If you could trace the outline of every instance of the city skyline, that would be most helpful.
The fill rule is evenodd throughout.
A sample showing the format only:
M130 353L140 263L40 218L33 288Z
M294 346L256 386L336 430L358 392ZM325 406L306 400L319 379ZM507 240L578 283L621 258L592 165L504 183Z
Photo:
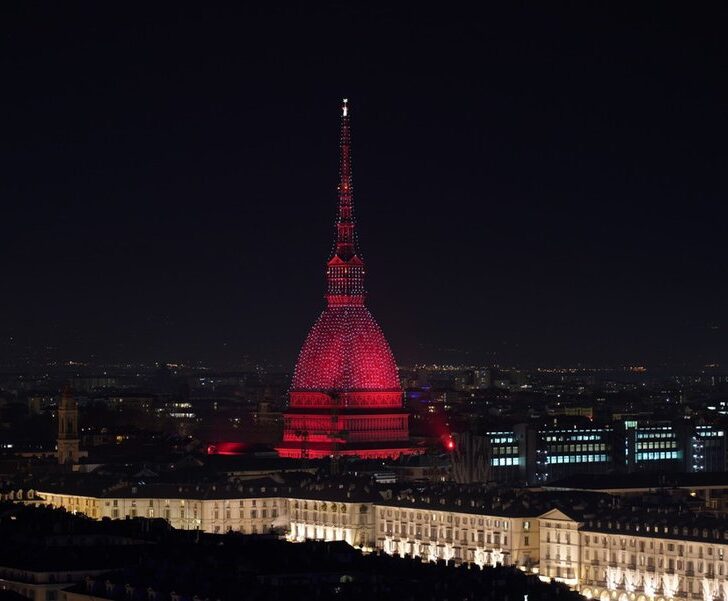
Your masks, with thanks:
M34 2L0 6L2 216L0 246L0 530L0 598L40 601L192 601L310 597L319 601L393 599L535 601L728 601L728 245L725 240L728 101L721 76L728 66L728 7L633 4L431 6L426 3L123 4Z
M286 8L207 12L201 17L191 8L151 9L140 22L133 13L92 6L78 13L39 6L6 9L4 66L10 77L2 155L7 171L2 191L8 207L0 265L10 285L2 301L0 359L6 362L29 349L61 358L106 362L183 361L230 365L244 354L292 366L313 314L322 307L320 262L329 251L330 217L336 201L336 128L328 117L344 95L350 98L360 129L354 160L360 204L359 227L372 277L368 280L373 308L400 362L697 366L726 363L725 246L722 235L726 122L717 77L727 57L718 19L660 11L501 9L472 19L456 15L329 6L308 13Z

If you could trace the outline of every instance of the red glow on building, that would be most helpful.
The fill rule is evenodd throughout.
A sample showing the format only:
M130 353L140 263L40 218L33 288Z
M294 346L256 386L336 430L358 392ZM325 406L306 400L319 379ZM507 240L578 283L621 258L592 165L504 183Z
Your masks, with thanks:
M342 108L340 148L341 154L335 243L332 255L327 264L327 305L310 331L300 352L291 387L289 407L285 414L283 441L277 450L283 457L308 457L315 458L346 455L371 458L387 458L415 452L409 445L408 415L403 408L403 396L393 355L381 329L365 305L364 263L358 252L353 211L353 195L349 109L345 99Z
M218 443L209 444L207 448L207 455L240 455L245 453L249 450L249 446L245 443L239 442L216 442Z

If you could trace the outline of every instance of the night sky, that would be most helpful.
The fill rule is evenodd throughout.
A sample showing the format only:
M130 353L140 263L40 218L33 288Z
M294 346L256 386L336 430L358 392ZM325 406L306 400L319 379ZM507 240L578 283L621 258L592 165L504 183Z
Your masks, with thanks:
M351 102L355 197L360 243L367 266L368 304L380 322L400 363L434 361L536 365L669 365L679 367L728 362L726 203L728 199L728 19L702 5L641 4L575 3L568 8L537 3L473 12L448 2L429 12L419 3L394 9L373 3L261 4L256 8L140 3L14 3L0 8L0 154L1 242L0 359L7 364L30 350L58 358L99 361L183 361L235 367L245 354L290 367L308 330L324 304L324 265L331 248L336 201L339 105L345 95Z

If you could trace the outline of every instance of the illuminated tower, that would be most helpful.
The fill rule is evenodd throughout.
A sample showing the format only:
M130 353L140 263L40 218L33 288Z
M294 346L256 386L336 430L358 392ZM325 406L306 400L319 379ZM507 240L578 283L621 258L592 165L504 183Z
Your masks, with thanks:
M408 417L402 406L403 396L393 355L380 328L365 305L364 264L357 247L353 209L349 107L345 98L342 107L340 143L340 179L338 187L338 210L334 249L326 268L327 290L325 297L328 304L310 331L300 352L291 387L289 407L285 414L283 441L277 450L284 457L320 457L348 455L363 457L393 457L415 451L409 446Z
M65 386L63 390L58 410L58 428L57 451L58 462L61 464L78 464L79 456L78 417L78 409L77 402L73 397L69 386Z

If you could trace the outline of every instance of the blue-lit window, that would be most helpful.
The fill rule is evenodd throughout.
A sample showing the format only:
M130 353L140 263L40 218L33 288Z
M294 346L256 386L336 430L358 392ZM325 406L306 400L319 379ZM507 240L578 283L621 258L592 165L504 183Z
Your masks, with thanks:
M507 457L503 458L491 458L491 465L499 467L504 466L515 466L519 465L519 457Z

